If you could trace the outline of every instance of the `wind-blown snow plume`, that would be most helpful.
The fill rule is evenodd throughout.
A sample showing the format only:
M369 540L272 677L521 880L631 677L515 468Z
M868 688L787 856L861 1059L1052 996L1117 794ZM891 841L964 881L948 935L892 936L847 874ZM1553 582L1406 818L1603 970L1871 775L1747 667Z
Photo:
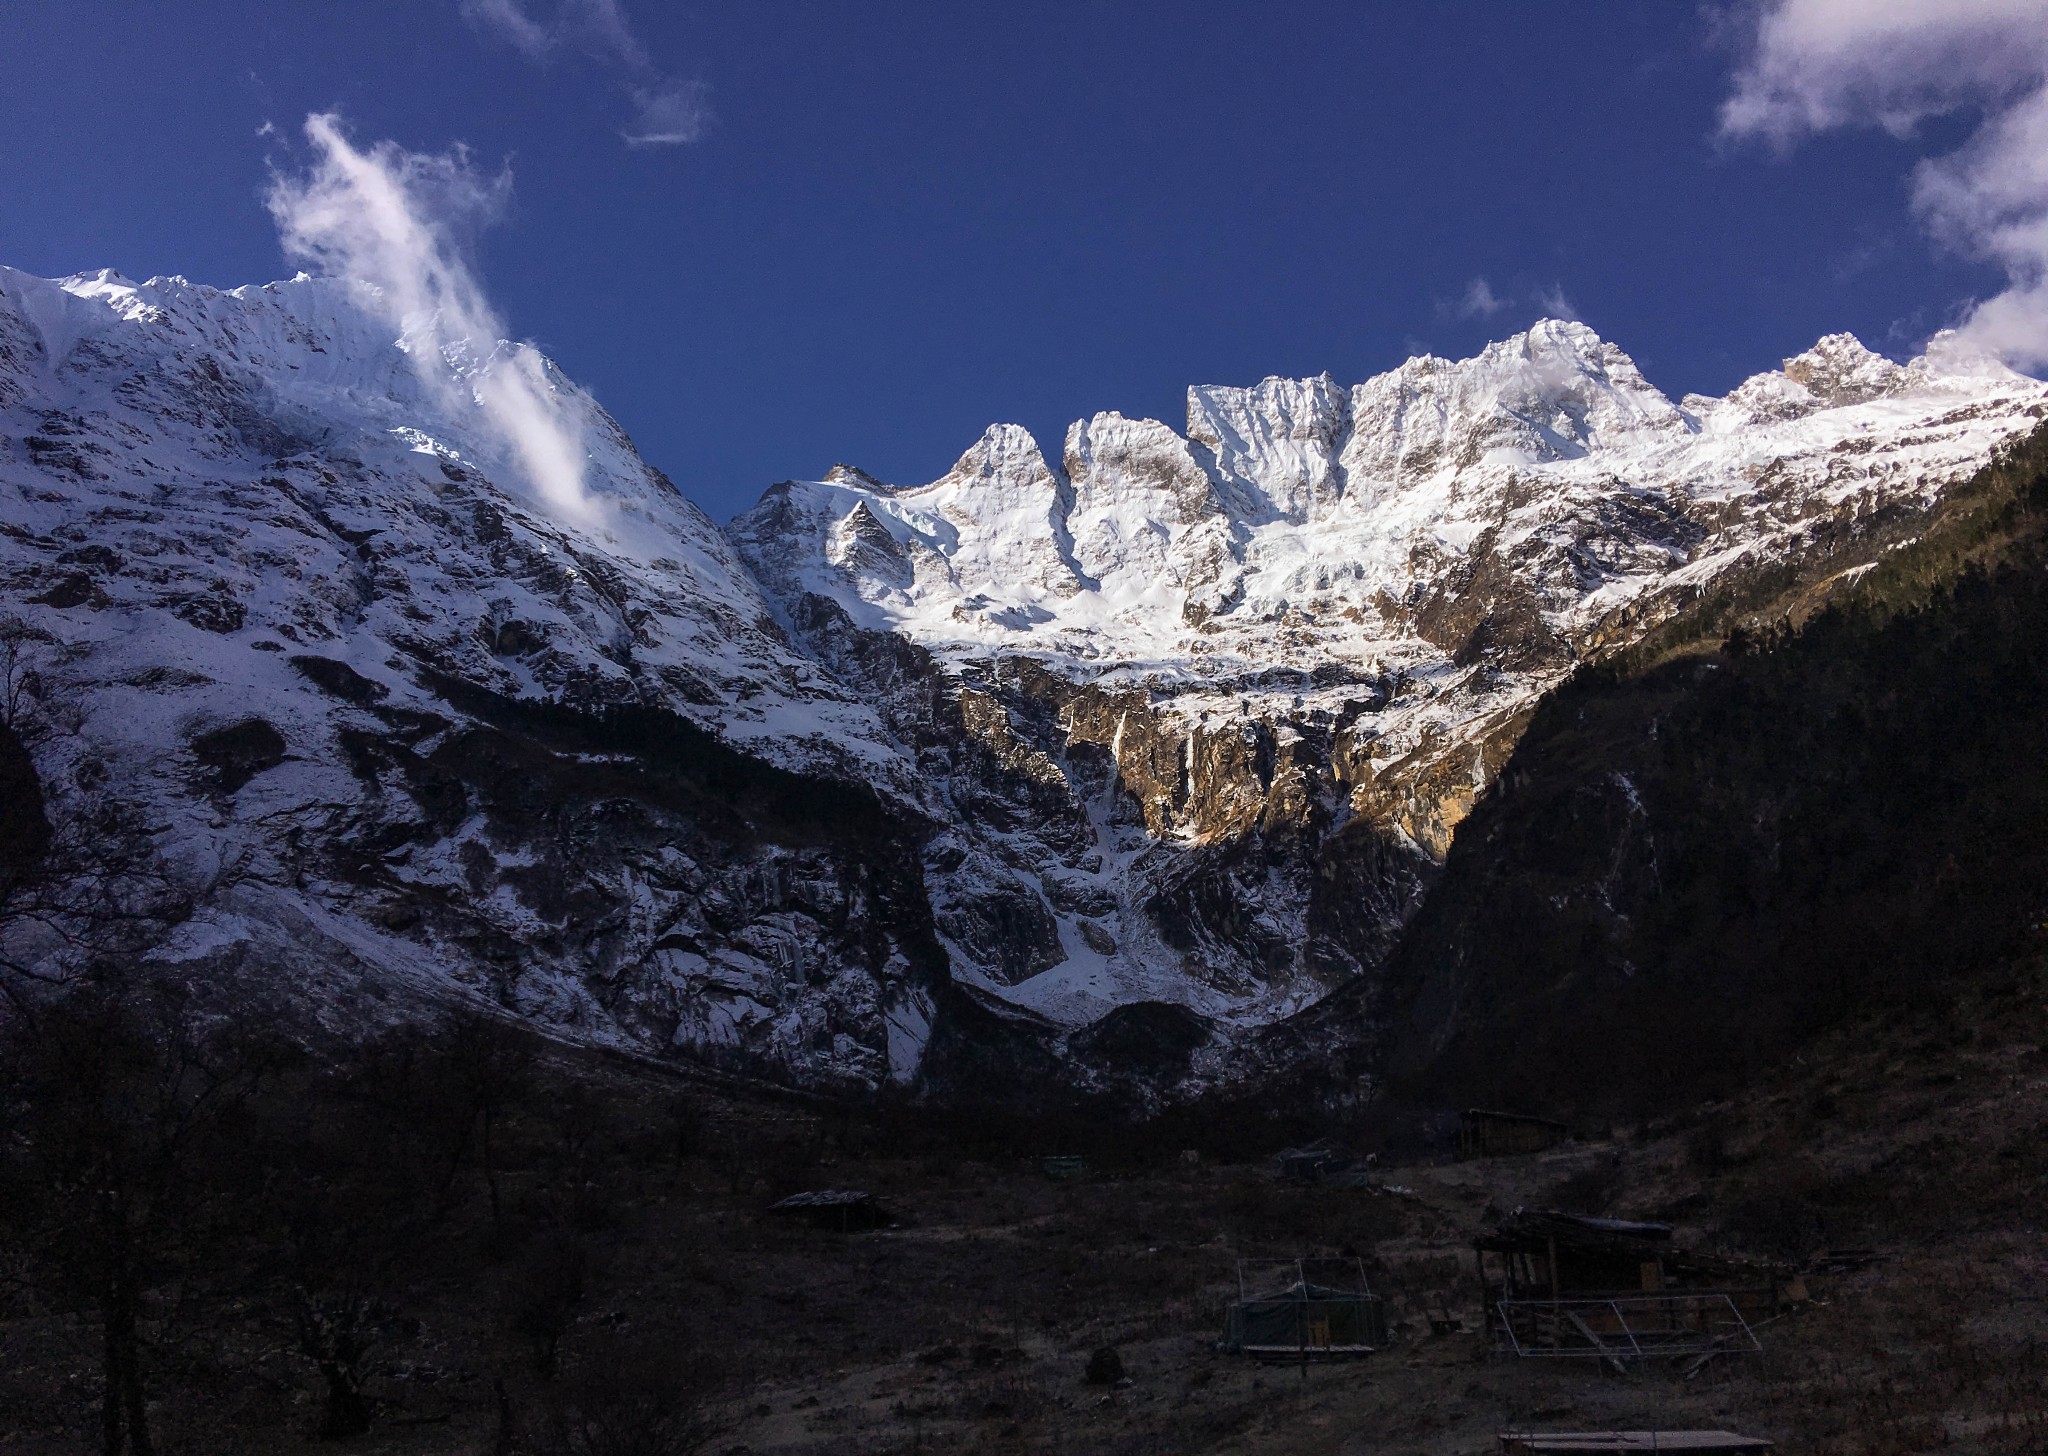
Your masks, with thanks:
M505 328L463 252L461 234L497 215L509 190L509 174L481 177L462 148L441 155L412 153L386 141L363 152L350 143L334 114L314 114L304 124L319 157L307 177L276 176L267 200L288 252L355 284L397 331L423 384L445 404L471 404L492 440L513 459L548 506L580 518L589 514L580 428L546 376L546 364L535 348L504 342Z
M1480 275L1472 279L1461 299L1455 303L1442 305L1439 310L1460 319L1490 318L1508 306L1508 301L1496 295L1487 279Z
M2023 369L2048 365L2048 0L1775 0L1759 12L1754 49L1722 111L1722 132L1788 144L1804 135L1845 126L1876 125L1902 137L1927 118L1958 112L1981 114L1978 128L1960 150L1921 162L1914 178L1914 206L1933 234L1958 250L1994 261L2007 272L2006 291L1973 307L1958 333Z
M1576 322L1580 320L1580 315L1575 305L1566 294L1561 283L1554 283L1537 289L1535 298L1545 317Z

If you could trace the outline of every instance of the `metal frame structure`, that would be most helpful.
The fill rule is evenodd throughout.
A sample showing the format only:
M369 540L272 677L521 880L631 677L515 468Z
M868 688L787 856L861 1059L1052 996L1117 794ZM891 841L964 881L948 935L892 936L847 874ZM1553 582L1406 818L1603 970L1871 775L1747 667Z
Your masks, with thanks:
M1528 1299L1500 1300L1496 1305L1495 1350L1525 1358L1590 1358L1607 1360L1618 1367L1646 1359L1761 1352L1761 1344L1728 1292L1673 1292L1554 1300Z

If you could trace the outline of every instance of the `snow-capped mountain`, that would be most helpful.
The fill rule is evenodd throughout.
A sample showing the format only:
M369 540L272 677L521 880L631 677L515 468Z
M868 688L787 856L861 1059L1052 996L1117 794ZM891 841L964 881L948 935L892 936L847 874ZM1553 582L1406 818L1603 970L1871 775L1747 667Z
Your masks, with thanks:
M548 388L580 440L588 508L569 520L541 505L485 417L421 368L348 284L308 278L227 292L166 278L136 285L106 272L51 282L0 269L0 579L50 722L37 753L58 810L92 796L136 805L177 873L207 888L200 913L162 954L326 987L331 1012L387 995L393 978L432 990L465 987L592 1036L716 1046L746 1040L824 1075L870 1080L887 1072L887 1012L909 992L910 962L875 903L919 896L915 882L887 890L889 844L922 831L900 790L911 768L874 713L786 640L733 549L589 397L547 367ZM837 785L871 843L836 843L776 799ZM518 352L508 344L470 371L483 377ZM556 718L520 716L544 701Z
M200 908L157 953L234 986L283 988L337 1023L382 1018L416 995L482 994L583 1038L738 1059L811 1083L946 1087L1048 1067L1080 1085L1200 1083L1243 1030L1283 1018L1379 966L1433 878L1459 821L1500 770L1538 699L1577 664L1796 590L1810 601L1911 531L1931 505L2048 415L2043 385L1942 346L1902 367L1839 335L1721 399L1668 399L1582 325L1548 322L1460 363L1424 357L1351 389L1325 378L1190 390L1186 432L1109 413L1072 426L1056 465L1021 428L995 426L938 482L897 490L845 466L819 482L780 484L722 533L647 463L597 403L520 345L423 358L351 284L313 278L231 291L97 274L51 282L0 269L0 612L32 675L17 729L30 739L55 817L125 804ZM581 458L581 507L534 489L478 398L510 367L541 379ZM18 924L13 952L62 958Z
M789 622L850 682L860 677L847 640L882 633L927 652L965 730L1029 783L1036 812L993 815L966 801L928 852L928 879L957 973L1064 1026L1088 1025L1117 1005L1166 1000L1235 1023L1278 1018L1372 968L1427 884L1457 824L1503 763L1537 699L1578 663L1603 655L1745 583L1850 572L2044 416L2044 386L1938 339L1928 356L1901 367L1839 334L1721 398L1667 399L1620 350L1578 323L1548 321L1459 363L1425 356L1349 389L1325 377L1189 390L1186 432L1109 413L1070 426L1057 468L1020 427L994 426L938 482L894 489L841 466L823 481L777 485L730 532ZM899 725L933 716L924 690L898 706Z

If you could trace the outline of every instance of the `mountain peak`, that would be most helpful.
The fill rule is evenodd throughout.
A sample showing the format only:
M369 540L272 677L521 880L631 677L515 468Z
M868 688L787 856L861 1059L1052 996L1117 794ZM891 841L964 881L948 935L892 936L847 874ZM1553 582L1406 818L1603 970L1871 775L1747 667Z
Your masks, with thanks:
M989 426L980 438L961 455L944 479L960 481L1002 482L1013 486L1052 487L1057 483L1039 443L1027 428L1012 423L997 423Z
M822 478L826 483L851 485L868 490L887 492L893 488L859 467L841 462L833 465Z
M1784 376L1806 389L1827 407L1863 403L1903 388L1909 377L1905 368L1865 347L1852 333L1840 332L1822 337L1812 348L1782 363Z

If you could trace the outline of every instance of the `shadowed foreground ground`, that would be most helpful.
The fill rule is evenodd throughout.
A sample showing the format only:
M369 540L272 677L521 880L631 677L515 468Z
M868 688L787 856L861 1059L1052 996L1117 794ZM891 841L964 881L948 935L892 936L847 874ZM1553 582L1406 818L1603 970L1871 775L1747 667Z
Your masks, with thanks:
M2038 1451L2048 1445L2048 1261L2040 1229L2048 1160L2048 1020L2039 983L2025 982L1944 1009L1849 1026L1740 1098L1522 1159L1384 1162L1377 1176L1409 1193L1279 1185L1263 1160L1181 1162L1180 1148L1111 1137L1083 1180L1048 1182L1024 1133L1003 1147L908 1112L884 1117L690 1087L630 1069L541 1058L500 1117L493 1152L497 1218L472 1138L440 1199L417 1216L365 1198L360 1217L388 1235L321 1264L324 1285L301 1296L308 1236L256 1227L182 1250L179 1273L150 1289L143 1320L151 1424L162 1452L742 1452L1484 1452L1500 1426L1732 1426L1807 1452ZM1887 1263L1816 1286L1817 1303L1762 1330L1763 1356L1712 1364L1696 1376L1487 1360L1472 1334L1429 1335L1422 1301L1440 1296L1469 1332L1478 1322L1468 1240L1491 1218L1522 1204L1671 1218L1689 1240L1797 1262L1822 1245L1882 1248ZM1361 1251L1403 1338L1367 1361L1309 1369L1261 1367L1214 1350L1237 1256L1337 1251ZM94 1448L100 1330L10 1247L0 1332L0 1448L29 1456ZM375 1300L374 1349L361 1362L371 1430L340 1443L317 1442L325 1387L303 1336L306 1301L343 1288ZM762 1213L772 1196L805 1186L870 1188L904 1216L898 1228L845 1235L789 1226ZM1106 1389L1083 1380L1090 1353L1117 1346L1130 1383ZM660 1407L638 1436L588 1419L646 1402ZM364 1197L337 1174L331 1198Z

